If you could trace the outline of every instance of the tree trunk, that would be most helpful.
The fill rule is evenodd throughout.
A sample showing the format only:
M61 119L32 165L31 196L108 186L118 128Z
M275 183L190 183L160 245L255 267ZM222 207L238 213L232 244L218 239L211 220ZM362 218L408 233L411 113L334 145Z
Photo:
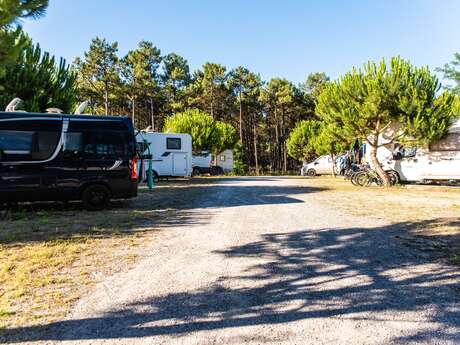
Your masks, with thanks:
M336 159L335 155L331 153L330 156L331 154L332 164L332 174L335 179L336 175Z
M371 144L369 140L366 140L366 141L370 148L370 155L371 165L372 169L374 169L382 180L385 186L389 186L390 184L390 180L388 175L381 166L379 160L378 162L377 153L377 148L378 144L377 140L374 140Z
M154 115L153 102L153 98L150 99L151 111L151 121L152 131L154 131L155 130Z
M239 132L241 144L242 148L243 146L243 129L242 112L242 105L241 96L241 92L240 90L239 97Z
M105 111L105 115L108 115L108 91L106 87L104 97Z
M132 101L132 117L133 127L136 128L135 123L135 101L133 96Z
M213 87L211 87L211 106L210 111L212 119L215 120L214 113L214 100L213 91Z
M257 127L256 129L257 124L255 122L253 126L254 132L253 138L254 140L254 152L255 166L255 170L257 177L259 174L258 158L257 141Z

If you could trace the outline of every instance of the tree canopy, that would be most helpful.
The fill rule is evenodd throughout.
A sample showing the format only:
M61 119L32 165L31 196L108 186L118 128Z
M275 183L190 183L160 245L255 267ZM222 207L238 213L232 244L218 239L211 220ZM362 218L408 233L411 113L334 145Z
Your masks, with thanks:
M369 62L360 69L354 69L336 81L326 84L319 97L315 113L326 123L338 127L346 138L363 138L370 147L372 164L384 181L388 183L388 177L381 167L376 155L377 148L381 145L378 138L384 133L390 142L395 141L408 140L419 143L429 143L445 135L452 120L452 108L453 96L446 92L438 96L440 85L436 77L431 73L427 67L416 68L409 62L397 57L393 57L388 64L383 60L379 63Z
M37 19L44 15L48 4L48 0L2 0L0 3L0 77L2 77L10 65L15 63L23 49L30 43L30 39L28 37L23 31L21 25L21 20L25 18ZM0 84L0 92L3 88L3 84Z
M205 151L208 152L219 153L226 149L233 149L238 140L235 129L230 125L222 122L213 120L210 115L195 109L196 110L188 110L182 113L178 113L168 118L165 123L164 130L165 132L176 133L187 133L191 135L192 139L193 152L196 154L200 154Z
M304 120L299 122L298 122L294 128L291 132L287 140L287 144L288 154L295 159L300 161L309 159L313 157L316 153L316 139L319 133L321 127L321 123L316 120Z
M437 71L444 73L444 78L450 80L455 84L446 86L446 88L456 95L460 97L460 53L454 53L454 60L449 63L446 63L442 68L438 68Z

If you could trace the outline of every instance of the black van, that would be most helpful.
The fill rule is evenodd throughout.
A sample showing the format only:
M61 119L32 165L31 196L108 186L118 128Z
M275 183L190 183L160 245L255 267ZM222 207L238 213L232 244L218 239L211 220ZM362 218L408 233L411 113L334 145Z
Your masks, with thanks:
M92 210L104 209L112 198L131 198L137 196L136 145L133 126L130 118L122 117L47 114L0 112L0 203L28 201L63 201L82 200L85 208Z

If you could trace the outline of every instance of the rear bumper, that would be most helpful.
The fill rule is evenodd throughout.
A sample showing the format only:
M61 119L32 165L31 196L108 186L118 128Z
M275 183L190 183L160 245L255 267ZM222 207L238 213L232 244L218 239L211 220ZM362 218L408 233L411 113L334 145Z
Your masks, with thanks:
M112 191L118 191L117 193L113 193L112 197L114 198L112 199L126 199L133 198L137 197L138 193L138 185L137 181L135 181L131 180L128 186L127 186L121 190L118 188L114 188L112 185Z

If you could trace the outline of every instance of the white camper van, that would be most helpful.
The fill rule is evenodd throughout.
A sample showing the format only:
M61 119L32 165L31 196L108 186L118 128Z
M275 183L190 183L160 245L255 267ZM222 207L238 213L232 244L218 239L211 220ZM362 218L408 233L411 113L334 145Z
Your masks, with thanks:
M412 148L404 148L398 151L397 144L390 144L380 147L377 152L378 159L384 166L385 170L390 169L396 171L399 175L401 181L410 181L417 182L443 180L451 180L460 181L460 119L451 126L446 137L426 147ZM366 150L366 160L370 163L369 150ZM380 143L384 143L383 137Z
M152 162L153 174L155 178L162 177L189 177L192 173L192 139L189 134L169 133L164 133L148 131L141 131L136 135L136 140L138 144L138 152L145 155L152 154ZM148 164L144 164L144 169L148 168ZM148 143L145 145L144 140ZM147 176L144 172L143 176Z

